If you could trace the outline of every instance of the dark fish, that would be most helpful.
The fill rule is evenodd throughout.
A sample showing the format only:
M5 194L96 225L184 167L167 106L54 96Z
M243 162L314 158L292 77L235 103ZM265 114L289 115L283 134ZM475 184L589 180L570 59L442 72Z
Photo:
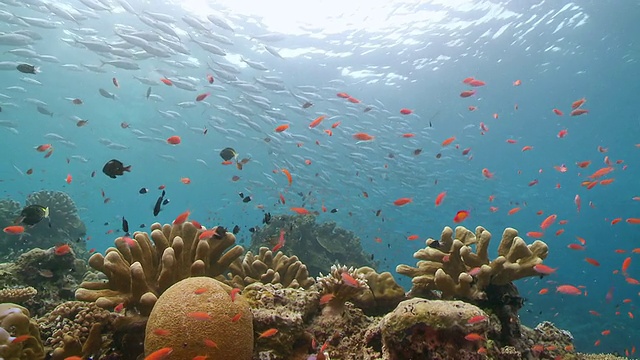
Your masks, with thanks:
M301 106L305 109L309 108L309 107L313 106L313 103L306 101L308 102L306 102Z
M237 225L235 225L232 231L233 234L235 235L239 233L240 231L240 227Z
M110 224L108 222L103 222L105 223L102 225L107 226Z
M335 209L331 209L330 212L333 213L337 213L338 211L338 209L334 208Z
M162 205L166 205L170 203L170 199L164 199L162 203Z
M371 254L371 260L374 260L374 254Z
M20 222L27 225L31 226L37 224L45 218L49 218L49 208L39 205L29 205L22 209L20 216Z
M143 187L143 189L142 187L139 191L140 194L146 194L148 191L148 189Z
M38 68L32 65L26 64L19 64L16 68L18 69L17 70L23 73L31 74L35 74L38 72Z
M242 203L247 203L251 201L252 199L252 197L251 196L248 196L244 197L242 201L244 202Z
M267 224L268 225L271 221L271 215L268 211L266 214L265 212L262 222L263 224Z
M396 156L392 153L389 153L388 156L388 158L392 159Z
M431 248L438 249L440 248L440 242L437 240L430 240L432 241L428 241L426 245Z
M214 237L217 238L221 238L226 235L227 231L224 227L220 226L217 226L215 232Z
M437 153L435 157L438 159L441 158L442 154L441 153Z
M228 147L221 150L220 154L221 158L225 161L228 161L238 156L238 153L232 148Z
M249 231L252 233L256 232L256 228L255 227L251 227L250 229L249 227Z
M161 210L161 206L163 202L164 191L163 190L163 195L159 196L155 204L153 211L154 216L157 216Z
M422 150L423 149L417 149L413 151L413 154L417 156L417 155L421 154Z
M272 140L271 139L270 137L266 137L265 139L264 137L264 141L268 143Z
M363 112L366 112L364 113L371 111L372 109L373 108L368 106L364 108Z
M239 192L238 194L240 198L244 198L244 196L243 192Z
M147 225L143 223L139 225L139 228L145 228L146 226Z
M376 215L377 217L380 216L381 212L381 209L379 209L376 211Z
M126 217L122 217L122 230L125 232L125 236L129 236L129 228L128 221L124 218Z
M430 120L429 123L429 127L432 127L432 124Z
M123 163L116 159L112 159L105 164L102 170L104 174L114 179L119 175L123 175L124 171L131 172L131 165L125 167Z
M0 107L0 112L2 112L2 107Z
M148 87L148 89L146 93L146 98L149 99L149 96L150 98L152 88L150 87Z

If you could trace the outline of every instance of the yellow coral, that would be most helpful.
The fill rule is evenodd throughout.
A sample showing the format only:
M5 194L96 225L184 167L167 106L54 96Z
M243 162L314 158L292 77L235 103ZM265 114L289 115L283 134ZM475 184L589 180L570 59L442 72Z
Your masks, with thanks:
M20 303L28 300L37 295L37 291L35 288L28 286L30 287L16 288L8 288L0 290L0 303Z
M488 256L488 249L492 234L482 227L477 226L475 233L459 225L454 232L450 227L445 227L439 241L428 239L425 248L417 251L413 256L419 260L416 268L406 265L397 266L396 271L401 274L412 277L413 288L410 293L417 294L423 294L436 290L440 291L442 298L455 298L482 299L486 297L484 290L489 284L502 285L524 277L541 275L535 271L534 266L539 264L548 256L548 246L543 242L538 240L528 246L518 235L517 229L505 228L498 250L498 257L491 261ZM471 245L475 245L475 253L472 249Z

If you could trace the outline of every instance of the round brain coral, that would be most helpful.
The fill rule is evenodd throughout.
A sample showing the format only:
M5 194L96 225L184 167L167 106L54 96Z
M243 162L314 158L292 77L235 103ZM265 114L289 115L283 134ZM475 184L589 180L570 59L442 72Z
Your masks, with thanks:
M253 318L247 303L242 295L236 294L233 302L230 295L232 288L212 278L206 277L193 277L182 280L168 288L159 298L150 314L146 328L145 343L146 356L157 350L167 347L174 349L170 358L181 359L192 359L196 356L205 355L212 359L225 359L250 360L253 352Z

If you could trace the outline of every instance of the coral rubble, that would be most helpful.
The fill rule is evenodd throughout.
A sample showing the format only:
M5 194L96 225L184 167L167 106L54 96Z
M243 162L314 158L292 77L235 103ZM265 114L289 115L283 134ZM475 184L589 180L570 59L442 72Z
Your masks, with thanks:
M122 302L127 309L134 309L144 315L148 315L156 302L158 296L175 283L190 276L207 276L214 277L222 274L244 251L241 246L234 246L236 236L219 228L218 235L208 239L198 240L202 231L189 222L177 225L161 225L156 223L151 226L151 235L144 232L135 232L132 238L120 237L115 240L115 247L108 248L105 255L95 254L89 259L89 266L105 274L109 281L84 281L76 292L76 299L84 301L95 301L97 305L103 308L112 308Z
M213 359L227 359L248 360L252 357L254 339L252 315L246 300L239 294L231 295L232 288L214 279L207 277L191 277L180 281L173 285L160 296L148 319L145 338L145 351L146 355L162 348L168 347L173 349L172 358L181 359L191 359L198 355L208 356Z

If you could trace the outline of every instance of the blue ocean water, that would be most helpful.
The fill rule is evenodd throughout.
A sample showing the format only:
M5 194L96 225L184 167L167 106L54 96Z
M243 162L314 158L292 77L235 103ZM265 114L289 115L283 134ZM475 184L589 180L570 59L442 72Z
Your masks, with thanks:
M29 193L43 189L66 191L75 200L91 237L88 246L104 252L120 231L122 215L135 230L139 224L168 223L185 210L205 225L242 226L239 239L249 244L249 227L260 224L264 211L290 215L292 206L320 212L317 221L333 221L359 235L365 248L408 289L411 281L395 273L396 264L415 264L412 254L430 237L437 238L460 209L471 213L462 224L471 229L480 224L493 233L492 257L504 227L515 227L528 242L525 232L538 231L541 221L552 213L567 224L553 223L542 238L551 250L545 263L558 271L547 278L521 280L517 284L527 302L520 315L527 326L547 319L573 332L578 351L623 352L637 343L636 320L631 319L640 292L618 272L625 257L633 259L627 277L637 278L638 227L624 220L640 217L638 157L640 134L634 78L638 68L636 46L638 2L590 1L495 2L491 1L289 2L182 1L173 3L94 0L52 2L0 0L0 31L6 34L27 29L43 37L21 46L0 42L2 62L31 63L41 68L39 74L22 74L10 66L1 70L2 196L21 201ZM157 44L164 56L148 55L138 46L129 47L116 33L135 33L181 42L189 51L188 56ZM580 184L604 164L605 156L612 162L614 183L588 189ZM242 170L220 164L219 150L230 146L249 161ZM132 166L132 171L112 180L100 172L103 165L112 158ZM581 285L586 296L570 296L554 292L557 284ZM125 70L100 63L118 58L114 53L139 66L140 70ZM170 202L155 218L151 212L163 184ZM189 35L224 49L226 57L209 53L189 39ZM462 81L470 76L485 82L472 97L462 98L460 92L473 89ZM570 116L572 102L584 97L589 114ZM159 83L162 77L193 84L195 92ZM94 52L75 41L92 41L112 47L110 52ZM586 249L580 252L566 247L578 237L586 239ZM234 29L226 31L206 18L214 13ZM51 143L55 152L47 159L33 147ZM36 58L18 57L9 51L17 49L34 50ZM51 29L25 23L30 17L50 21ZM213 61L234 66L239 74L225 74ZM53 116L40 114L31 99L41 100ZM352 136L361 131L376 137L370 142L359 142ZM267 72L249 67L241 58L263 63ZM283 90L273 90L259 84L255 78L281 85ZM178 34L176 39L161 25L149 26L152 16ZM251 96L263 96L272 112L266 112ZM133 76L156 82L147 100L147 86ZM412 202L399 208L392 203L400 197L412 198ZM335 95L343 91L361 102L355 104ZM322 114L328 118L311 130L308 124ZM437 194L447 191L442 206L433 205ZM167 145L167 137L180 135L181 144ZM183 20L185 15L194 16L204 29ZM97 91L102 88L116 95L116 99L105 98ZM585 262L585 256L599 260L599 268ZM591 160L589 168L578 168L575 162ZM573 198L580 195L583 208L578 212ZM225 36L232 44L212 38L211 33ZM282 169L290 170L293 180L290 186ZM244 204L238 193L252 196L252 201ZM453 144L441 147L443 139L455 137ZM484 167L495 175L489 180L482 175ZM281 124L291 125L282 133L273 130ZM276 50L282 59L265 50L265 44ZM204 101L195 102L196 95L210 93ZM83 65L95 65L105 72L92 71ZM419 241L406 240L411 233L421 236ZM517 214L506 215L516 205L522 208ZM321 212L322 204L339 212ZM613 287L613 299L607 302L605 295ZM412 115L401 115L401 108L412 109ZM151 189L146 195L137 193L142 186ZM212 85L207 82L207 73L216 78ZM85 126L77 126L78 119L89 120ZM192 107L180 107L181 102L194 102ZM286 206L279 203L280 193L286 198ZM565 164L566 173L553 168ZM305 99L314 105L303 110ZM174 17L174 23L156 13ZM36 79L40 85L22 79Z

